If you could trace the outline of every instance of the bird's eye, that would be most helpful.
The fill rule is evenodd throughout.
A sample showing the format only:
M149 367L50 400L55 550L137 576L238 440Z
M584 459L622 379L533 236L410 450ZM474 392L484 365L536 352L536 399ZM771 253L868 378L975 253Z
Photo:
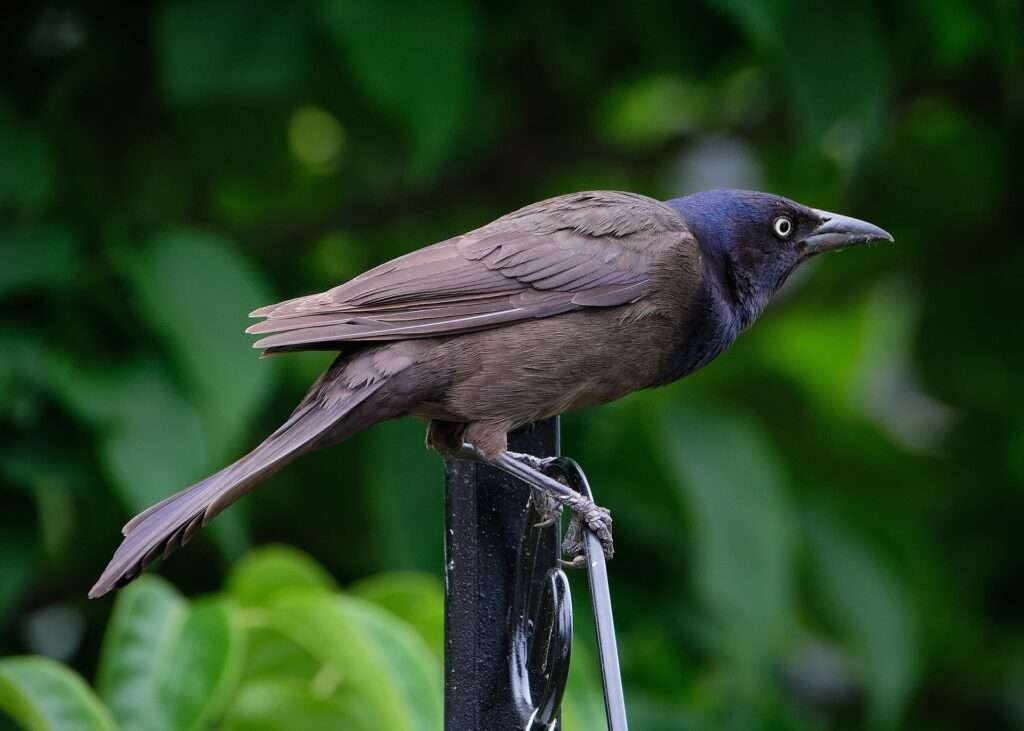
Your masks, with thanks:
M785 239L789 237L793 230L793 224L790 218L783 216L778 216L773 223L773 230L776 236L781 239Z

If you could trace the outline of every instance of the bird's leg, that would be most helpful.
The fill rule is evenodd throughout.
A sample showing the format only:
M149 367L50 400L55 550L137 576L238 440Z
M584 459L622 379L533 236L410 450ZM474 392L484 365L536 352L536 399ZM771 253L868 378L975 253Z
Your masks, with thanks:
M541 470L549 461L530 456L527 460L519 459L524 455L503 451L493 457L487 456L471 444L464 443L460 456L488 464L516 477L558 504L571 510L572 516L563 549L570 549L574 564L582 549L582 532L580 523L585 524L601 541L606 557L610 559L614 553L611 527L612 521L610 513L607 509L599 506L592 500L546 474Z
M543 472L547 467L557 459L557 457L549 457L543 458L525 453L506 451L505 453L514 459L530 467L535 470Z
M536 508L542 519L536 526L540 528L551 526L560 520L562 512L562 505L546 493L536 488L531 487ZM550 464L557 458L553 457L540 458L526 453L507 451L505 452L514 459L533 469L543 473ZM574 512L572 519L576 520Z

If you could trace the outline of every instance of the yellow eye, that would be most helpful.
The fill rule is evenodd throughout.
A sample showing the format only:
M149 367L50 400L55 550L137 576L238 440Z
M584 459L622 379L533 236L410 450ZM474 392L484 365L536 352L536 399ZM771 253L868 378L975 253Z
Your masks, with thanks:
M789 237L793 230L793 224L790 218L783 216L778 216L773 223L773 230L776 236L781 239L785 239Z

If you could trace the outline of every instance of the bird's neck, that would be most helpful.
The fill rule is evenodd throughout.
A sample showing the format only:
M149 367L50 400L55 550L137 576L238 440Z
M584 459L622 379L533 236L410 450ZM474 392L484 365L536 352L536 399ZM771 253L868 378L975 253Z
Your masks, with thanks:
M681 378L701 368L727 349L735 340L741 329L732 304L714 275L707 270L707 261L702 257L701 261L705 269L699 280L699 288L690 305L686 308L690 315L679 322L679 331L664 367L655 385L661 385Z
M735 326L737 334L751 325L765 309L774 290L765 288L744 273L744 269L734 260L731 252L720 247L709 248L701 244L702 256L704 263L704 278L709 288L708 297L713 303L716 312L720 317L731 320L731 324Z

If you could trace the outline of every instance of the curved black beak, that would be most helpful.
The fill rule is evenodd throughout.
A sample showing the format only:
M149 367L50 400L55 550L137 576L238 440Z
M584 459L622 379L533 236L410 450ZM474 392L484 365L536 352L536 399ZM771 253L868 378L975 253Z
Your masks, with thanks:
M804 240L808 254L813 254L841 249L866 243L882 241L893 242L894 238L887 231L866 221L821 210L815 210L822 222Z

